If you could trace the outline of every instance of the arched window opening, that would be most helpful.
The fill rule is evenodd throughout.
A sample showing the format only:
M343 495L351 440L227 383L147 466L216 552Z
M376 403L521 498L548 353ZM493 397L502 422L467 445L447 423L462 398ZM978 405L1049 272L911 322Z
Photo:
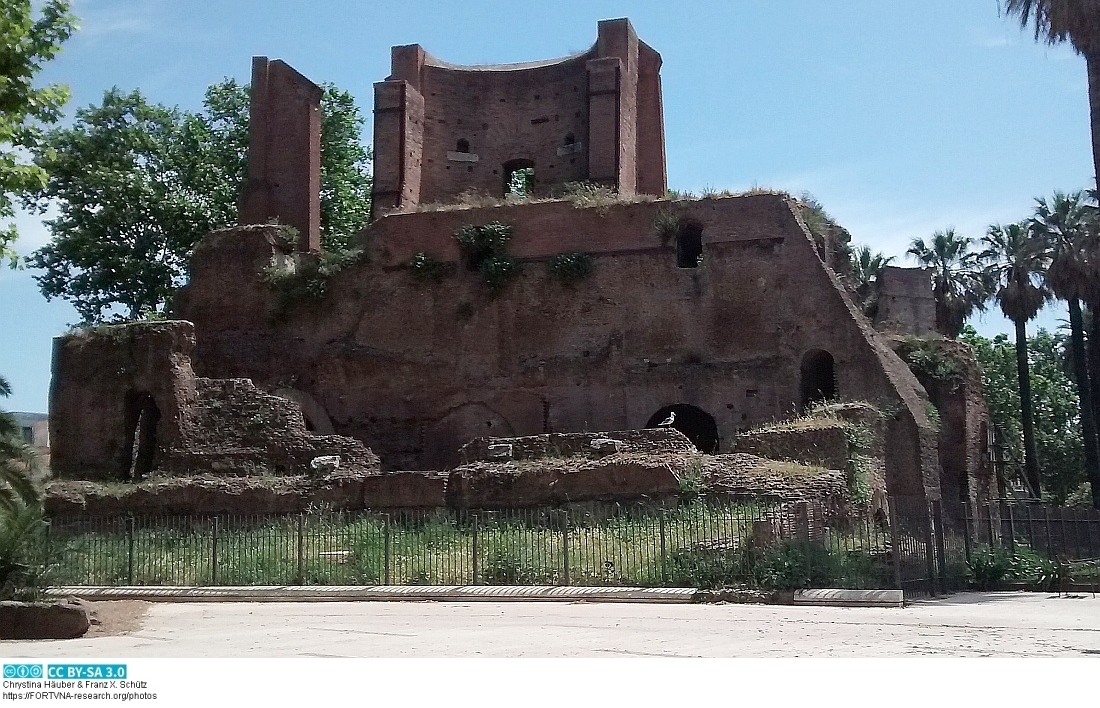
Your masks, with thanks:
M815 403L835 399L837 395L834 358L830 353L824 350L817 349L807 352L803 357L800 369L800 385L801 407L804 411Z
M519 197L531 196L534 190L535 174L533 161L525 159L515 159L503 164L504 184L504 196L512 195Z
M470 153L470 146L469 141L463 138L458 140L456 144L456 152L463 153Z
M677 267L682 268L697 268L702 255L702 239L703 229L699 224L687 223L679 228L676 238L676 247Z
M152 396L146 392L131 391L126 394L125 405L125 438L121 462L122 478L127 481L137 482L147 477L154 468L157 443L157 429L160 417L160 412Z
M576 142L575 135L572 133L568 133L564 139L564 144L568 146L574 145Z
M645 427L650 428L670 427L680 431L701 451L708 454L717 454L720 441L715 419L700 408L687 404L674 404L661 408L650 418Z

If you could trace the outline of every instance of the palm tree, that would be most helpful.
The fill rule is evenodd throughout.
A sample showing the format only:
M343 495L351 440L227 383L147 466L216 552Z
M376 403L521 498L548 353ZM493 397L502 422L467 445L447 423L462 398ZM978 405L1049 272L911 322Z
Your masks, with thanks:
M1034 24L1036 41L1044 41L1052 45L1068 41L1077 53L1085 58L1088 78L1092 141L1095 177L1100 187L1100 0L1003 0L1003 9L1008 15L1017 17L1023 27Z
M991 225L982 241L987 247L982 259L988 262L988 273L996 288L994 296L1004 315L1015 324L1016 353L1024 444L1025 472L1033 497L1040 498L1040 479L1034 421L1027 347L1026 323L1034 318L1051 295L1043 279L1047 264L1047 253L1042 240L1030 234L1026 222L1005 225Z
M894 260L894 256L886 257L881 252L873 252L868 246L859 246L851 254L850 258L849 279L858 298L863 313L869 317L874 317L878 302L877 286L886 267Z
M30 447L24 443L16 419L6 412L0 409L0 600L17 599L34 599L38 586L42 584L48 571L48 560L44 554L44 536L46 525L44 521L40 493L32 477L34 457ZM0 397L10 396L10 385L0 375Z
M19 427L14 417L0 409L0 523L12 518L22 509L37 506L40 501L40 495L31 477L33 454L28 446L22 440ZM6 380L0 375L0 397L7 397L10 393L10 386Z
M1043 198L1036 199L1035 215L1030 222L1032 233L1044 240L1050 259L1045 280L1055 296L1067 302L1069 310L1074 373L1079 393L1086 473L1091 484L1094 506L1100 510L1100 451L1092 402L1092 389L1088 370L1081 300L1095 304L1100 303L1100 290L1097 269L1100 265L1094 230L1089 228L1095 214L1083 191L1067 194L1056 192L1050 202Z
M955 339L961 331L966 319L976 311L984 310L991 288L988 277L982 265L981 254L970 249L975 240L958 235L952 227L942 231L934 231L929 244L919 237L913 240L907 254L912 256L923 266L932 269L932 284L936 307L936 330Z

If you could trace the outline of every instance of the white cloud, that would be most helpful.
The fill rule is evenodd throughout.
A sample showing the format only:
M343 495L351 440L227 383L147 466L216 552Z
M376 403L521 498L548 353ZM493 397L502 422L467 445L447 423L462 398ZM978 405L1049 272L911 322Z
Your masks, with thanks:
M992 34L984 29L973 31L970 38L973 45L983 48L993 49L1006 47L1016 43L1008 37L1002 34Z
M80 19L80 36L86 39L95 40L122 35L133 35L150 33L155 28L158 11L164 3L158 1L107 3L97 0L81 0L74 4L74 12Z

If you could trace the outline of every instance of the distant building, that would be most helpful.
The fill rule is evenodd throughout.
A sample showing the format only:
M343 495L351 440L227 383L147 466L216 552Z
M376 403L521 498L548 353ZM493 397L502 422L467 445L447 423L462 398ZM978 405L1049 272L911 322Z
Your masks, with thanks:
M50 445L48 419L47 414L22 412L14 412L10 414L15 418L20 428L23 442L31 446L39 457L43 467L48 467L50 456Z

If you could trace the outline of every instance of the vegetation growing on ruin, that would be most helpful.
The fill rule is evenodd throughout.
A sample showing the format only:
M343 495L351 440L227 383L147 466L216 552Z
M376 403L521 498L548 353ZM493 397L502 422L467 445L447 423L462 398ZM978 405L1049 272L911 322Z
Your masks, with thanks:
M551 275L566 285L571 285L589 276L593 272L595 260L591 254L582 252L570 252L556 255L548 261L547 266Z
M676 236L681 228L683 220L683 215L670 205L668 206L661 206L656 213L653 226L660 240L662 246L667 246Z
M852 256L851 234L845 229L826 211L821 203L808 192L804 192L793 201L795 207L813 239L822 260L839 274L846 275L851 266Z
M522 272L521 264L509 256L507 246L513 235L513 227L499 222L493 222L483 225L466 225L457 230L454 236L458 244L465 265L468 270L480 273L491 294L496 295L513 279Z
M964 378L968 363L962 356L956 345L952 346L947 344L946 340L938 337L903 336L897 342L896 352L917 376L957 386Z
M426 252L417 252L410 260L407 266L411 274L419 280L438 283L453 272L454 264L437 259Z
M871 500L874 459L873 451L875 434L873 429L859 418L867 416L883 420L887 417L880 409L867 403L820 403L813 406L804 414L787 420L768 424L750 431L746 434L807 430L838 427L843 430L846 443L846 466L845 473L850 500L858 506L866 507ZM840 412L845 408L857 408L866 412L859 417L843 417Z
M322 298L326 294L330 279L345 269L362 261L366 254L361 248L345 251L300 254L290 267L270 266L263 271L263 279L278 294L280 307L285 308L302 301Z

